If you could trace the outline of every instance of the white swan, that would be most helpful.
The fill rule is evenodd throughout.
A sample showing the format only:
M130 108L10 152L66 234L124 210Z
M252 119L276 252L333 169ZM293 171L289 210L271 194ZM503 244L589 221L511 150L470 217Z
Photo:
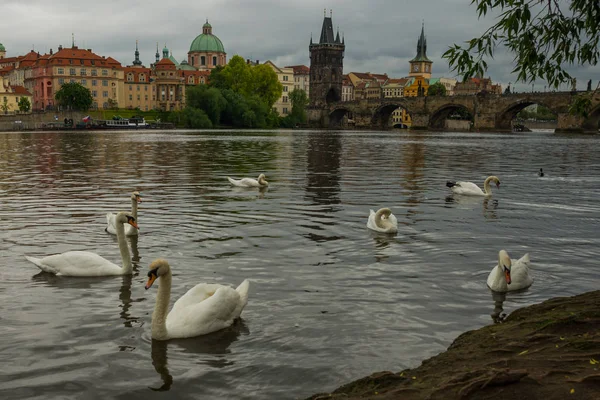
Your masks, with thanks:
M116 217L117 225L117 234L119 246L123 267L117 265L94 253L86 251L71 251L59 254L47 256L41 259L25 256L25 258L37 266L43 271L58 275L86 277L100 276L127 275L132 273L132 264L128 247L125 239L124 228L125 223L129 224L137 229L137 224L134 217L124 212L119 212Z
M490 187L490 182L493 181L496 183L496 186L499 190L500 184L500 180L495 176L489 176L484 183L484 192L475 184L471 182L467 182L459 181L455 182L451 181L447 181L446 186L451 188L452 192L456 194L463 195L482 196L486 196L488 197L492 195Z
M228 286L217 284L199 284L195 286L175 302L171 311L167 314L170 298L172 274L169 264L165 259L157 259L150 264L147 282L145 288L149 289L157 278L161 278L154 311L152 317L151 335L153 339L162 340L193 337L206 334L220 330L232 325L235 319L239 317L247 302L248 298L249 280L245 280L235 289Z
M398 226L397 218L394 215L389 208L381 208L376 212L371 209L367 224L368 228L378 232L389 233L396 233L398 230L397 226Z
M139 192L135 191L131 193L131 214L137 222L138 216L138 203L142 203L142 199ZM106 217L107 223L106 232L116 235L116 221L115 223L116 214L112 213L107 213ZM125 226L125 236L138 235L138 230L129 225Z
M532 285L533 279L529 274L530 257L528 253L518 260L511 260L508 254L505 250L500 250L498 258L498 263L489 274L487 281L488 287L494 291L501 292L513 291L523 289Z
M261 173L258 177L258 179L248 178L244 178L237 180L227 177L229 181L233 186L242 187L264 187L268 186L265 175Z

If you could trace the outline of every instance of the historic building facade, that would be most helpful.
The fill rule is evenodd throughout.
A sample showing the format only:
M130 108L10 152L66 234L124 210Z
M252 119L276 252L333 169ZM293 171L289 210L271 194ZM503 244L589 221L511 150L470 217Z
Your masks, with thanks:
M318 43L313 43L312 36L309 47L310 57L310 74L309 97L311 106L321 107L328 103L342 100L342 94L343 66L343 61L345 50L345 45L344 38L340 39L339 31L335 35L332 20L330 12L330 17L324 16L320 38Z
M284 68L292 68L294 75L294 89L298 89L303 90L309 97L310 89L310 68L304 65L297 65L293 66L288 66Z
M0 114L11 114L19 112L19 101L24 97L28 99L30 104L32 104L32 97L30 93L22 86L11 86L7 79L0 75Z
M293 68L289 67L277 67L272 61L268 61L264 63L270 66L274 71L277 74L279 82L282 84L283 89L282 94L272 107L281 116L285 116L291 113L292 105L289 96L290 92L294 90L294 72Z

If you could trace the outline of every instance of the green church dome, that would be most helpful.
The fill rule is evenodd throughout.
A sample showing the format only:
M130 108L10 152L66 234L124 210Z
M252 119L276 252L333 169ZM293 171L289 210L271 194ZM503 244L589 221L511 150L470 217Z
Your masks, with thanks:
M203 33L196 37L191 44L190 48L190 52L218 52L225 53L224 47L220 39L216 36L212 34L212 27L207 20L202 29Z
M205 34L201 34L195 38L190 47L190 52L225 52L224 47L220 39L214 35Z
M6 51L4 46L0 43L0 51Z

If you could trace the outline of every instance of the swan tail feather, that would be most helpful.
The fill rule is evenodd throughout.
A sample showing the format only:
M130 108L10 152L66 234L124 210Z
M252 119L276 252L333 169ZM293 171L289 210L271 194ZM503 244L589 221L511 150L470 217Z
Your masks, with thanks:
M233 179L229 177L227 177L228 181L233 185L237 185L237 182Z
M49 273L56 274L58 271L46 265L42 264L41 260L37 258L28 256L25 256L26 259L35 265L43 271Z
M248 300L249 284L249 280L245 279L236 289L240 296L241 304L246 305Z
M457 185L456 182L451 181L447 181L446 184L447 187L451 188Z
M527 253L519 260L522 262L528 264L530 263L530 258L529 253Z

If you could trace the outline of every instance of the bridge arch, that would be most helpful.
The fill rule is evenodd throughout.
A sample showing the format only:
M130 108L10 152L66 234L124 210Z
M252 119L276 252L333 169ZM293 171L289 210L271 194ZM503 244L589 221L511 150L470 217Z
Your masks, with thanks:
M538 98L534 99L525 98L513 103L506 107L501 111L497 113L496 124L496 129L507 130L512 130L512 122L516 115L528 106L536 104L541 105L547 108L551 111L556 115L560 114L556 109L549 104L539 100Z
M442 130L446 127L445 122L450 116L456 113L462 113L460 114L469 113L472 121L474 114L474 110L462 104L453 103L449 103L441 106L436 110L432 113L429 122L429 128L437 130Z
M410 111L405 102L401 101L394 101L392 102L385 102L378 106L374 111L371 120L371 126L377 129L386 130L390 127L389 121L392 114L396 109L400 108L404 109L406 113L410 115Z
M329 114L329 128L341 128L344 123L344 118L347 117L350 121L353 115L351 109L344 106L336 106Z

